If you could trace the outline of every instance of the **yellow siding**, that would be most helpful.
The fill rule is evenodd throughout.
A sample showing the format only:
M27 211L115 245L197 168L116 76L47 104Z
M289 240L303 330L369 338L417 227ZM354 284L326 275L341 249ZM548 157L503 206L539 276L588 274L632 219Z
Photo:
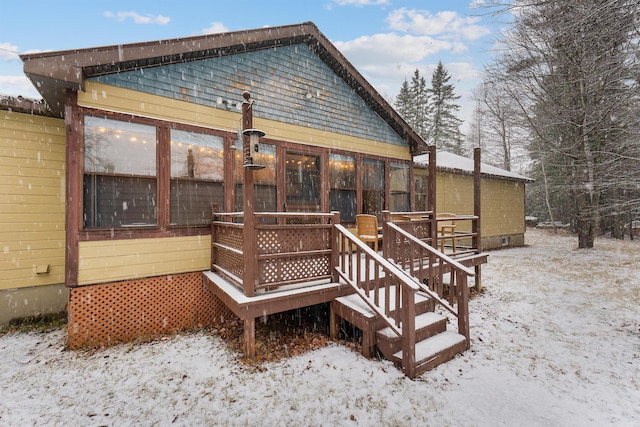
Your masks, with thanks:
M524 217L524 183L495 179L481 178L481 236L486 237L520 234L525 232ZM436 180L437 190L437 198L436 203L438 212L450 212L465 215L472 215L474 211L473 176L459 174L438 172Z
M0 111L0 192L3 196L0 200L0 243L2 251L0 257L0 290L58 284L64 283L65 228L65 129L64 120L14 112ZM36 274L36 267L49 265L49 274Z
M127 113L135 115L229 131L236 132L240 123L241 116L240 112L227 111L187 102L89 81L85 81L85 92L78 92L78 105L111 111ZM406 160L412 159L408 148L386 143L348 136L301 126L292 125L254 117L254 126L266 132L266 137L275 139L320 147L333 148Z
M436 177L437 196L436 202L437 212L449 212L461 215L473 215L474 211L474 204L473 177L465 175L449 173L445 173L437 172Z
M482 195L481 199L482 207L482 235L487 237L492 236L520 234L525 232L525 225L524 220L525 214L524 187L524 183L503 180L489 179L482 179Z
M115 240L80 242L79 249L80 258L78 283L82 285L110 282L161 275L206 270L210 268L210 250L211 240L210 236L191 236L187 237L138 239L132 240Z

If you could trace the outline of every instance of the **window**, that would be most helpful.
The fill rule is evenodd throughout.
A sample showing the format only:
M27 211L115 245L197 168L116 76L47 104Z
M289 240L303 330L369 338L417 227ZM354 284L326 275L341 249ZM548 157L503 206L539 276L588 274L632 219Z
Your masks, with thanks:
M409 165L405 163L394 162L390 162L390 202L389 210L396 212L405 212L410 211L410 195L409 180L410 176L409 171Z
M254 212L277 212L277 175L276 171L277 163L276 149L275 145L259 143L259 153L253 153L254 161L257 164L264 165L265 169L254 170ZM234 202L236 211L243 211L243 150L236 150L234 158L235 159L234 178Z
M288 152L286 155L286 210L292 212L319 212L321 209L321 156L317 154L301 154Z
M422 171L418 169L414 169L414 191L415 209L418 211L429 211L428 200L428 178L426 174L421 172Z
M354 221L356 213L356 161L354 157L335 154L330 154L329 161L329 180L330 192L329 197L330 211L339 211L341 216L341 221Z
M224 202L224 161L223 138L206 134L176 130L171 130L170 154L171 158L170 167L170 224L175 225L200 225L209 223L212 217L212 209L215 203L220 209Z
M156 127L96 117L86 116L84 129L83 228L110 228L115 227L157 225Z
M379 215L385 207L385 162L381 160L377 160L365 158L363 159L362 198L362 213Z

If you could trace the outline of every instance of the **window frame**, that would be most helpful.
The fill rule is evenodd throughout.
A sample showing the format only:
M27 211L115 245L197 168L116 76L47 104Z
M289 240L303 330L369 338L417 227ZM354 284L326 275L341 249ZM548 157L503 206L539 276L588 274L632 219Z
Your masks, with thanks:
M224 201L223 206L217 206L222 211L232 207L232 191L227 191L226 183L233 175L232 157L232 145L238 134L227 131L137 116L124 113L114 113L76 105L73 111L78 131L69 137L70 146L76 147L75 152L69 154L72 161L67 165L75 164L71 175L76 183L69 185L69 194L75 193L78 201L71 203L78 211L77 218L72 222L77 223L78 241L87 241L114 239L127 239L205 235L210 234L211 228L210 223L202 224L170 224L170 188L171 184L170 167L170 130L174 129L183 131L207 134L223 138L224 174L223 185ZM142 226L131 226L100 228L85 228L83 218L84 206L84 177L85 117L92 117L152 126L156 129L156 223Z

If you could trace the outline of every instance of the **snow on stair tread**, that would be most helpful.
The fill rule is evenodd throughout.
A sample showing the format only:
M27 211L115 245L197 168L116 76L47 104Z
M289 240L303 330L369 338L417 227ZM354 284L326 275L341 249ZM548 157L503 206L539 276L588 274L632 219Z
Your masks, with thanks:
M460 344L465 341L465 337L463 335L450 331L445 331L423 341L416 343L416 362L419 363L432 359L441 352ZM402 350L394 354L395 358L402 359Z
M428 312L416 316L416 320L415 327L417 331L423 328L426 328L446 318L438 313L432 312ZM393 338L397 336L389 326L377 332L382 335L388 338Z
M352 294L347 296L336 298L337 301L353 310L358 312L364 316L372 318L376 316L374 312L358 294ZM379 306L384 308L385 302L384 304L385 298L384 289L379 289ZM418 303L426 301L428 297L420 292L416 294L415 302ZM395 307L395 290L391 289L390 291L391 297L390 305ZM373 292L371 295L371 299L373 299Z

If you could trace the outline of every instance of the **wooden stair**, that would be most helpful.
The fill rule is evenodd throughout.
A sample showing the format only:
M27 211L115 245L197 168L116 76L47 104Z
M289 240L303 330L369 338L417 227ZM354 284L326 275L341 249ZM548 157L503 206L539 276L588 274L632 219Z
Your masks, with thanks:
M449 360L466 350L466 339L463 335L447 330L447 318L434 312L434 303L426 294L419 292L416 296L416 352L415 363L416 375L419 375ZM362 354L368 358L373 357L376 347L385 358L393 362L402 371L402 338L394 333L361 299L357 294L347 296L338 298L331 302L332 311L335 315L354 325L362 331Z

